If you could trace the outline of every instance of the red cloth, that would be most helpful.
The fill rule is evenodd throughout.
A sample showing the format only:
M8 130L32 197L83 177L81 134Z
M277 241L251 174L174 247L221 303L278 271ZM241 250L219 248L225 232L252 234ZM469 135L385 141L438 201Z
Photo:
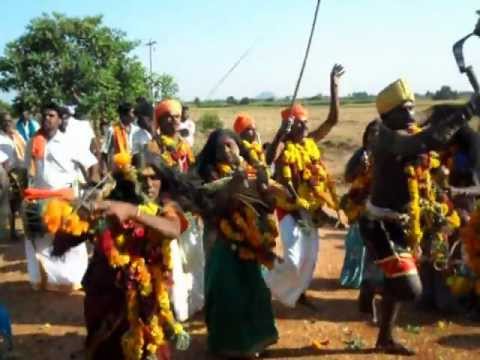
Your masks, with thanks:
M395 255L384 259L379 260L375 262L385 274L387 278L392 278L409 275L410 274L415 274L418 272L416 264L414 259L411 254L401 254L396 256Z
M24 200L42 200L52 198L58 198L63 200L70 201L74 199L74 193L72 188L52 189L27 188L26 188L23 193Z

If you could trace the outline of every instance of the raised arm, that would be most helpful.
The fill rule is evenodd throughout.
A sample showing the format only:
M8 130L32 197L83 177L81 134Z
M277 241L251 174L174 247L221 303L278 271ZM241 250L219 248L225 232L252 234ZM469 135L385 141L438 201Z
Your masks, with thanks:
M436 150L447 144L460 129L467 124L474 114L479 113L480 107L480 97L474 97L464 107L444 118L422 131L414 135L404 135L390 129L378 122L377 127L375 144L376 151L386 151L404 157L413 156L431 150Z
M340 104L338 93L338 89L340 77L344 74L345 70L341 65L335 64L331 72L330 77L330 106L329 113L326 120L316 129L309 133L309 137L313 138L316 143L320 142L331 130L338 122L339 118L339 114Z

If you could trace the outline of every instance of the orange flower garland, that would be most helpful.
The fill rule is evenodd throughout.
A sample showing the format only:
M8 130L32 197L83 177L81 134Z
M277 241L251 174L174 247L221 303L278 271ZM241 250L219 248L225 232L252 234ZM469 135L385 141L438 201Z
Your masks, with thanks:
M251 206L243 205L241 209L234 211L230 220L225 219L221 219L219 223L219 228L221 232L227 239L231 241L233 246L237 249L239 257L244 260L255 260L270 269L273 267L275 240L278 235L277 227L274 219L272 215L268 215L262 219L261 216L257 215Z

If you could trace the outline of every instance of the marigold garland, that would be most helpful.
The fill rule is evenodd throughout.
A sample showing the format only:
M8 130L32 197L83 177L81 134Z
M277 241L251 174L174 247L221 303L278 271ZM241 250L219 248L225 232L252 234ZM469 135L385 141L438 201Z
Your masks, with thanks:
M372 181L372 166L368 166L365 170L358 174L352 182L349 190L344 196L342 202L342 207L348 219L350 224L352 224L357 221L360 216L364 213L366 207L366 203L368 196L370 192L370 188Z
M245 140L242 140L242 143L247 150L249 154L251 161L256 165L266 166L266 158L261 144L255 141L253 142L249 142ZM255 168L250 163L248 171L252 173L255 173Z
M167 334L177 336L185 333L183 327L177 323L170 307L169 290L173 265L169 239L160 238L157 234L134 222L128 221L122 224L111 224L102 220L97 224L90 224L80 219L67 202L52 199L47 205L43 218L48 230L53 234L61 231L79 235L90 228L95 231L94 236L99 250L105 255L110 266L122 272L125 283L125 291L129 329L122 337L122 347L125 360L138 360L154 358L159 348L166 344ZM140 315L141 300L154 296L158 309L144 322ZM152 202L139 205L139 211L144 214L155 215L161 211L160 207Z
M165 135L160 135L158 141L162 158L165 162L167 166L172 167L180 166L182 171L187 170L189 166L193 164L195 160L191 148L187 142L180 138L176 138Z
M281 171L282 175L285 180L293 185L294 177L300 181L296 186L298 197L294 205L285 199L279 199L278 206L283 209L289 211L301 208L311 211L317 210L325 205L334 210L338 210L338 201L335 189L335 185L321 159L321 153L317 145L313 139L309 138L305 138L302 143L294 143L287 140L281 159L282 164Z
M275 240L278 235L277 227L272 214L262 216L256 214L254 209L250 206L242 205L241 208L235 210L230 219L222 218L219 222L219 228L222 234L236 247L239 257L243 260L255 260L270 269L273 267Z
M255 261L271 269L275 258L274 250L278 233L277 225L272 213L259 212L251 205L244 203L239 203L235 208L231 210L227 216L219 219L217 225L220 232L225 238L231 242L232 247L242 260ZM216 170L220 177L231 176L235 170L234 166L227 163L217 163ZM241 159L240 167L244 166L244 161Z
M53 199L48 201L43 212L43 221L47 228L47 232L54 234L60 231L69 234L76 236L80 236L83 234L88 232L89 228L89 223L80 219L79 215L75 213L73 207L68 202L58 199Z

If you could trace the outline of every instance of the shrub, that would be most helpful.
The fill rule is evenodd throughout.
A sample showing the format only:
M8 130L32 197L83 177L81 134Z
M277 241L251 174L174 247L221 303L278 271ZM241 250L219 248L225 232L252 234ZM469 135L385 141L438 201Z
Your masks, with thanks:
M224 127L224 125L222 121L219 117L217 113L211 112L205 112L200 118L197 122L198 127L200 132L205 133L209 132L209 131Z

